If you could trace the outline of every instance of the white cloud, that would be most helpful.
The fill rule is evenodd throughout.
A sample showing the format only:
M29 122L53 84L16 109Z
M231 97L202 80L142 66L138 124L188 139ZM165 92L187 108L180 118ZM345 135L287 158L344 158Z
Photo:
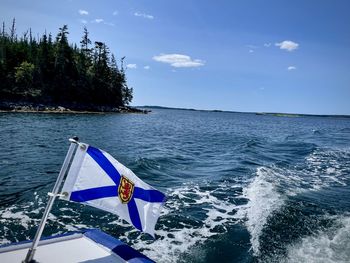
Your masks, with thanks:
M154 16L152 15L147 14L143 13L136 12L135 11L134 16L141 17L149 19L154 19Z
M119 12L116 10L111 14L114 16L118 15Z
M90 13L88 11L84 10L79 9L81 10L78 11L80 15L87 15Z
M250 48L249 53L253 53L255 51L251 49Z
M282 49L287 50L287 51L291 51L296 50L299 46L299 44L289 40L285 40L285 41L279 43L275 43L275 46L279 46L281 50Z
M271 43L264 43L264 47L270 47L271 45Z
M151 68L149 67L151 66L147 65L143 67L145 68L143 69L149 70Z
M289 71L294 70L296 70L296 67L294 66L290 66L286 69Z
M87 24L88 22L88 21L84 19L80 19L79 21L83 24Z
M105 25L111 26L115 26L115 24L111 22L104 22Z
M160 62L169 64L173 67L177 68L196 67L204 66L205 62L203 60L197 59L192 59L190 56L181 54L161 54L153 57L153 60Z
M101 18L97 18L97 19L92 20L89 22L97 24L102 24L110 26L115 26L115 24L111 22L108 22Z
M134 69L138 68L137 67L137 64L127 64L127 68Z
M94 23L100 23L104 21L104 19L98 18L99 19L95 19L90 22Z

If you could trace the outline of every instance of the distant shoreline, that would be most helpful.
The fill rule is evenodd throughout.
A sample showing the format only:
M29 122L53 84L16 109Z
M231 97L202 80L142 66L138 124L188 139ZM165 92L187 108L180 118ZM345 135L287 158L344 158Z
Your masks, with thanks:
M47 104L43 103L21 102L10 102L6 101L4 102L0 102L0 113L46 113L69 114L92 114L115 113L137 113L146 114L152 112L152 109L177 110L187 111L210 112L231 113L252 114L264 116L285 117L293 118L302 117L321 117L344 118L350 118L350 115L341 115L311 114L289 113L267 112L241 112L237 111L215 110L211 110L187 108L182 108L159 106L152 106L148 105L142 106L123 106L117 107L92 105L72 104Z
M45 113L68 114L92 114L115 113L137 113L146 114L152 111L145 109L139 109L135 107L125 106L116 107L104 106L90 105L74 104L45 104L41 103L21 102L0 102L0 113Z
M197 111L202 112L214 112L233 113L252 114L265 116L286 117L324 117L345 118L350 118L350 115L342 115L328 114L330 115L324 114L309 114L293 113L289 113L269 112L243 112L237 111L215 110L196 109L188 108L178 108L174 107L156 106L151 106L148 105L144 106L136 106L140 108L151 109L158 109L179 110Z

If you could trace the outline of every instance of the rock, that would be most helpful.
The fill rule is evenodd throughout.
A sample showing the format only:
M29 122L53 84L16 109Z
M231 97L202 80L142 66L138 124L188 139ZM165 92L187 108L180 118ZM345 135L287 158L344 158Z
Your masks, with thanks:
M118 107L87 104L78 104L80 103L69 104L62 106L60 105L40 104L29 102L14 102L0 101L0 110L6 111L21 112L40 112L59 113L72 112L72 110L75 112L102 112L125 113L141 113L146 114L152 111L149 110L139 109L133 107L127 106L122 106Z

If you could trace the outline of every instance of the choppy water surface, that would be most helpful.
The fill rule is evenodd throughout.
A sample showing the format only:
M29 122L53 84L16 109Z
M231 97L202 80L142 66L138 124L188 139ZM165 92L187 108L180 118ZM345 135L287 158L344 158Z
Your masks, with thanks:
M118 237L158 262L350 262L350 119L340 118L305 117L293 118L231 113L170 110L155 110L149 115L123 114L76 115L72 114L0 114L0 243L32 239L47 200L46 193L52 189L68 147L67 139L76 134L83 141L107 151L135 172L142 179L166 193L168 200L157 225L155 240L138 232L115 216L93 208L63 201L56 201L44 234L48 235L86 228L98 227L112 235Z

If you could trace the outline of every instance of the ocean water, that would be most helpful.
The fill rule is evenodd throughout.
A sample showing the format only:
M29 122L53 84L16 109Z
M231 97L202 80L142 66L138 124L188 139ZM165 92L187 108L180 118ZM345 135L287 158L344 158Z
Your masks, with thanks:
M149 115L129 114L60 114L0 113L0 244L32 239L48 198L46 193L52 189L69 145L67 138L77 135L80 140L105 150L134 171L140 178L167 194L168 199L156 227L156 239L140 233L114 215L90 207L58 200L54 205L43 235L57 234L87 228L98 228L126 242L158 262L350 262L350 118L300 117L296 118L265 116L252 114L156 109Z

